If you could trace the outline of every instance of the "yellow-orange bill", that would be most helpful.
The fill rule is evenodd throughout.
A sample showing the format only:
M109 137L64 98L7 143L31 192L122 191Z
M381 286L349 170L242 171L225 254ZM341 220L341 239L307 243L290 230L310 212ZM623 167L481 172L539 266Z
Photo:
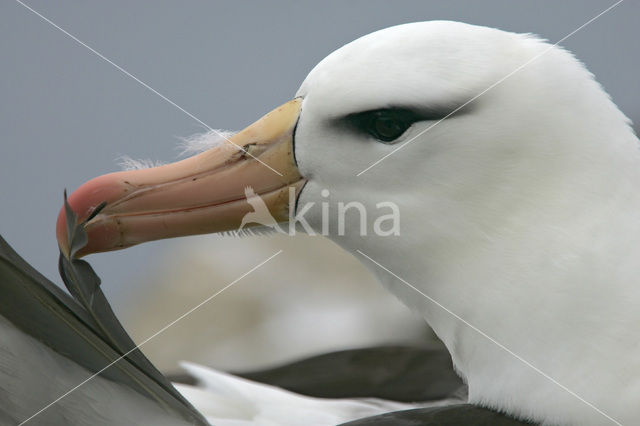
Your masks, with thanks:
M84 226L90 241L76 256L124 248L147 241L190 235L218 232L238 229L245 214L254 210L247 200L247 193L254 193L261 197L275 220L279 222L287 221L289 214L289 188L294 187L296 195L305 183L296 166L293 151L293 133L300 113L301 99L297 98L282 105L219 145L202 153L178 162L153 168L112 173L95 178L80 186L68 199L69 204L78 217L79 222L86 220L97 206L106 201L106 206ZM64 254L69 252L65 210L61 208L57 222L57 236L59 245Z

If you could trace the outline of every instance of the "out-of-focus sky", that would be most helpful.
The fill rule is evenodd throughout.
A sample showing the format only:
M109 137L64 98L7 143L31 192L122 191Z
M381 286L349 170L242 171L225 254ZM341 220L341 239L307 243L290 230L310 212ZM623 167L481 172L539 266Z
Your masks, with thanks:
M357 37L385 27L413 21L447 19L501 28L508 31L537 33L553 42L560 39L612 4L614 0L528 0L370 1L189 1L64 1L26 0L29 5L214 128L239 129L291 98L310 69L327 54ZM0 232L29 263L58 283L54 225L64 188L72 190L91 177L116 170L119 155L171 162L177 156L177 136L185 136L204 130L197 122L92 53L18 3L4 0L0 8ZM640 25L640 2L628 0L562 43L584 62L629 117L640 121ZM171 269L172 251L180 250L184 241L165 241L88 257L103 279L105 291L118 310L131 307L130 293L160 264ZM263 258L247 259L241 249L209 255L226 257L231 268L237 258L239 266L229 275L238 276ZM284 268L294 260L283 253L272 267Z

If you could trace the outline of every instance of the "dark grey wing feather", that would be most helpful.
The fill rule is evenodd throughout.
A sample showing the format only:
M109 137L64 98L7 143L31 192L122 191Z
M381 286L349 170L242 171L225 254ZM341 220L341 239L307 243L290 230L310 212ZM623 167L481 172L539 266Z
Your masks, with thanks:
M453 369L450 354L441 342L434 342L421 347L390 346L348 350L319 355L275 368L247 373L237 373L237 375L256 381L281 387L301 394L318 397L337 398L372 397L403 402L430 401L448 398L464 384Z
M503 414L489 409L468 404L457 404L444 407L439 407L409 410L394 412L366 418L346 423L340 426L462 426L523 426L533 424L509 417Z
M21 331L44 345L51 350L71 360L92 373L98 372L122 355L98 333L100 328L96 321L76 302L31 267L0 237L0 315ZM165 411L186 420L191 424L206 425L207 423L201 415L173 389L167 379L160 380L125 357L99 374L105 378L123 385L151 399L164 408ZM58 396L49 394L50 400L42 400L43 406Z

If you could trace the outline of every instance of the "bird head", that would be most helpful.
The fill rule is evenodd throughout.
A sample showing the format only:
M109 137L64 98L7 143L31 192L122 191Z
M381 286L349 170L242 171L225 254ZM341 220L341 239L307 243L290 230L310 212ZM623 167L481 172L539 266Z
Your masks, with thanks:
M251 208L245 199L245 187L252 187L278 222L287 222L297 213L303 213L307 231L322 232L350 249L361 247L384 250L389 247L389 236L399 246L410 240L435 256L452 251L452 247L482 244L497 236L509 221L521 220L521 211L555 215L572 214L561 202L576 181L603 163L603 159L613 151L602 143L607 122L620 122L621 132L628 131L624 117L583 67L567 52L531 36L453 22L436 21L401 25L369 34L333 52L310 72L294 98L212 149L176 163L140 170L118 172L94 178L73 192L68 201L80 221L89 217L96 205L107 205L85 225L90 241L78 255L123 248L151 240L237 229ZM383 213L381 205L397 207L399 231L377 233L373 223ZM57 223L58 242L63 251L68 251L65 212L62 208ZM344 209L351 202L358 202L365 214ZM631 138L617 139L630 146Z

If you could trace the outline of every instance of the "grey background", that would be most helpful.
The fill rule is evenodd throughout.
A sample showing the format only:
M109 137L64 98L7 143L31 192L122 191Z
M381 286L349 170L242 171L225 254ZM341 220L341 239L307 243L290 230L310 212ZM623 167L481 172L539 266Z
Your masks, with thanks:
M328 53L357 37L391 25L420 20L451 19L513 31L537 33L552 41L558 40L613 3L609 0L549 1L322 1L209 2L147 1L32 1L28 4L214 128L240 129L272 108L290 99L309 70ZM186 136L202 130L199 124L12 0L1 0L0 13L0 233L35 267L58 283L54 226L64 188L72 190L88 179L117 169L117 158L121 155L171 162L176 156L177 136ZM640 121L638 64L640 60L640 2L628 0L563 43L584 62L629 117ZM172 240L147 244L124 251L88 257L106 284L104 288L118 309L127 305L129 292L141 290L134 283L157 264L160 253L178 247ZM243 253L225 253L230 260Z

